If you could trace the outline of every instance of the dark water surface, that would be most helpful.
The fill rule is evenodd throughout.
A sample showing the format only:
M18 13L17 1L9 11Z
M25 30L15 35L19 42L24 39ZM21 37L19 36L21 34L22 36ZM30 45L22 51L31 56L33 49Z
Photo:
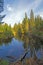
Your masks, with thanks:
M14 58L14 59L18 58L24 53L23 42L15 39L14 37L9 44L8 42L7 44L3 43L0 47L0 58L8 59L7 58L7 56L13 56Z
M28 43L28 39L27 39L27 42L25 41L26 44L25 45L23 41L21 41L14 38L12 38L12 40L9 42L8 43L4 43L2 45L0 45L0 58L2 58L2 59L10 60L10 61L16 60L19 58L24 54L25 51L25 47L27 47L28 45L26 45ZM38 49L37 54L36 54L38 58L42 58L43 57L43 54L42 53L43 50L41 51L41 49L40 48ZM27 55L26 57L30 57L30 52ZM8 57L8 56L10 56ZM11 56L12 56L12 57ZM11 57L11 58L10 58Z

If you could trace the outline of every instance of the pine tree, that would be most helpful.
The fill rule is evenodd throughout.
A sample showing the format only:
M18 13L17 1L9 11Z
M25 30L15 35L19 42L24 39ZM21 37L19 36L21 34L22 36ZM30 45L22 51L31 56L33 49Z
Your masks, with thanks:
M33 29L35 25L34 14L32 9L31 8L30 17L30 29L32 30Z

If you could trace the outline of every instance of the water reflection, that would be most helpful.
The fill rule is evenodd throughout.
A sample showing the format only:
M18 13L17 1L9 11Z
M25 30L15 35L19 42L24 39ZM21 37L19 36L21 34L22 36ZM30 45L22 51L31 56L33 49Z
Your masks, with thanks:
M10 39L3 39L5 40L1 39L0 40L0 46L4 45L2 44L8 45L10 42L11 44L12 38L8 38Z
M43 58L43 42L41 42L38 38L34 38L30 37L30 39L28 35L24 35L24 34L20 36L17 35L15 38L19 40L21 40L25 43L23 43L24 49L28 49L26 50L30 49L30 57L34 57ZM42 51L42 52L41 53L41 51Z
M5 59L10 61L14 61L20 57L22 54L23 56L24 51L23 44L23 42L15 39L16 38L12 38L7 44L7 40L5 44L4 41L1 46L0 44L0 58ZM13 59L12 59L13 56L15 58ZM8 57L9 57L9 58L8 59ZM11 58L10 58L10 57L11 57Z
M26 58L35 57L36 58L37 57L37 58L43 59L43 45L42 45L43 43L42 42L41 43L39 39L36 39L36 38L34 39L31 37L29 38L29 36L28 35L25 35L23 34L23 35L19 36L18 35L11 39L5 40L0 42L0 58L8 59L8 60L12 61L12 59L11 58L13 58L13 60L16 60L19 58L24 54L25 50L28 50L29 49L29 51L28 54L26 55ZM13 58L14 57L14 58Z

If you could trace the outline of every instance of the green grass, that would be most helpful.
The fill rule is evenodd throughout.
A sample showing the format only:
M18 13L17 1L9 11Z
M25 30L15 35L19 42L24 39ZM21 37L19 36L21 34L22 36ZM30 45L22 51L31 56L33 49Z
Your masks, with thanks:
M0 65L9 65L8 61L2 60L0 61Z

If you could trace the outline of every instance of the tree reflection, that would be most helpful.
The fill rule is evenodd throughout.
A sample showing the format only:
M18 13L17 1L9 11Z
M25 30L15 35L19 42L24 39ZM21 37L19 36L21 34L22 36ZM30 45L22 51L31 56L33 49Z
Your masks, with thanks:
M4 45L2 44L8 45L12 40L12 38L8 38L10 39L5 39L7 40L3 39L5 40L0 39L0 46Z
M37 38L34 38L27 36L29 35L24 35L24 34L20 36L18 34L15 38L19 40L21 40L25 43L23 43L24 49L28 49L26 50L30 49L30 57L37 57L37 55L36 55L39 50L41 49L41 51L43 47L42 42L39 42L41 41Z

